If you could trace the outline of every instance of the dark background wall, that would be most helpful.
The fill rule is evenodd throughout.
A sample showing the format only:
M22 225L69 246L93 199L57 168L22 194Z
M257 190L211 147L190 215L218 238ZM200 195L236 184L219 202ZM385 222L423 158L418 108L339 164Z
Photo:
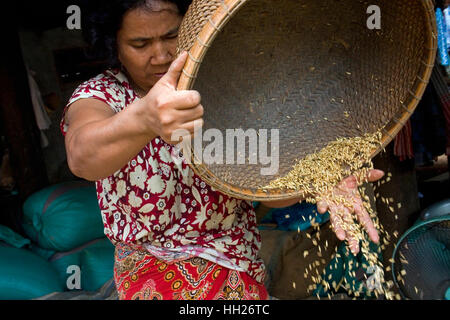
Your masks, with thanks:
M3 209L0 215L0 222L18 230L22 202L33 193L49 185L77 179L70 171L67 165L64 142L59 126L64 107L75 88L83 81L100 72L103 67L96 61L89 60L84 53L86 46L81 34L81 30L69 30L66 25L69 15L67 9L69 5L80 4L80 1L28 1L21 2L17 1L3 4L0 16L2 50L0 52L0 159L2 179L8 173L13 181L10 187L0 189L0 205ZM32 73L45 104L45 110L51 121L50 127L42 131L49 143L44 147L33 109L28 78L28 72ZM3 161L8 154L10 161Z

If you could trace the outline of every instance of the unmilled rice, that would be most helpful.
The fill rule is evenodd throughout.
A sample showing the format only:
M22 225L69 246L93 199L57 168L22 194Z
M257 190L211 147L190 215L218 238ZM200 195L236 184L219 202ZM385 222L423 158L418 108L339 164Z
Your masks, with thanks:
M381 131L361 137L347 138L340 138L330 143L319 152L307 155L304 159L298 161L287 175L273 181L261 189L266 190L274 189L302 191L304 200L310 203L316 203L322 199L333 202L337 205L342 205L348 208L353 208L353 203L349 203L347 198L335 193L335 187L345 178L351 175L356 176L359 186L359 191L365 207L379 233L385 232L370 204L370 199L365 193L365 188L360 186L366 181L368 173L373 167L371 156L375 150L381 146ZM384 280L383 266L378 258L378 254L370 250L369 246L370 242L363 226L355 219L354 215L349 216L335 212L340 227L353 238L359 240L361 252L369 263L365 267L380 271L379 280L382 284L373 290L376 296L382 295L387 299L393 299L397 297L390 289L391 285ZM324 281L316 268L316 277L309 273L311 278L316 285L320 284ZM388 206L390 211L395 210L392 205L393 199L382 199ZM350 292L350 284L342 282L341 286L345 287ZM384 240L384 245L380 248L383 249L389 240L389 234ZM391 180L392 175L388 173L385 183ZM351 270L348 270L349 274L355 274L355 267ZM319 229L319 225L313 223L313 227ZM319 247L321 253L321 248L315 240L314 245ZM358 297L361 291L353 292ZM305 258L309 252L303 252ZM329 289L328 283L324 288ZM308 275L307 269L304 276Z

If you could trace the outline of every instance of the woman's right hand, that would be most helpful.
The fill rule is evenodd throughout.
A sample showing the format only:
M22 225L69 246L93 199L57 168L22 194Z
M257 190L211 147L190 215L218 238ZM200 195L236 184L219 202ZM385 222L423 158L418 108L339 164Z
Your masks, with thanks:
M188 133L192 136L195 130L203 125L203 107L200 103L202 98L197 91L189 90L177 91L177 85L188 55L184 51L178 58L173 61L168 71L152 88L142 100L141 109L139 113L145 129L160 136L165 142L174 145L180 142L179 135L183 132Z

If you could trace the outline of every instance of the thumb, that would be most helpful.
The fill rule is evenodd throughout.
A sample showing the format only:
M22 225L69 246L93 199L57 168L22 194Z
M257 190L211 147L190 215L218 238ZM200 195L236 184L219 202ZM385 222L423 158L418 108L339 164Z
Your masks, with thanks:
M380 179L385 175L384 171L377 169L372 169L374 170L370 170L367 176L368 183L369 182L374 182Z
M187 52L185 51L184 51L173 61L167 72L161 80L168 85L174 89L176 89L178 83L179 77L180 77L188 56Z

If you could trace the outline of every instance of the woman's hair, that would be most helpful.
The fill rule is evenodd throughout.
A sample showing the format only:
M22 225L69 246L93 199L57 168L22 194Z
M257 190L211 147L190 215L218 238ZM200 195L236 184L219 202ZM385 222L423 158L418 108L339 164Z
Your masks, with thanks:
M132 9L145 8L151 10L151 4L155 1L170 2L177 6L179 14L184 16L192 0L107 0L97 1L87 0L82 2L81 6L82 20L82 33L84 38L90 47L87 53L90 58L100 59L106 61L108 67L113 68L119 67L120 63L117 56L117 32L120 30L125 13Z

